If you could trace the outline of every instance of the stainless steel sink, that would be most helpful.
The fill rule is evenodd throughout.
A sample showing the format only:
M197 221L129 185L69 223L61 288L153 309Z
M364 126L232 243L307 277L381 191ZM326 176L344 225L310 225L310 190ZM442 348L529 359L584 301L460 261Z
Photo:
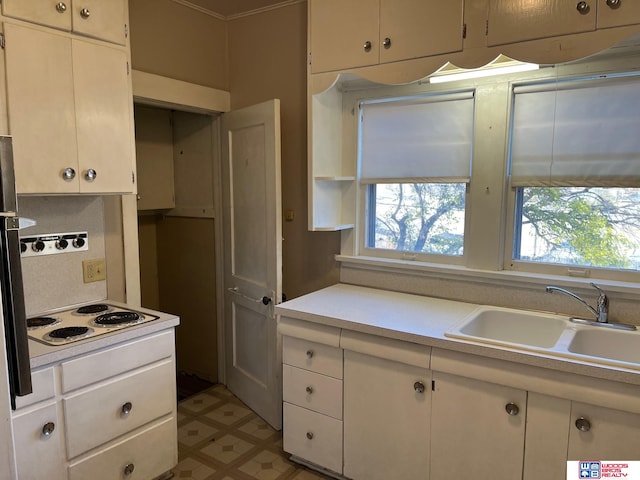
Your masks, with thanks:
M492 343L539 348L553 348L568 324L568 317L550 314L498 308L487 308L483 307L473 313L458 329L446 333L445 336L472 340L485 343Z
M576 331L574 336L568 347L568 351L577 354L631 363L640 364L640 333L591 328Z

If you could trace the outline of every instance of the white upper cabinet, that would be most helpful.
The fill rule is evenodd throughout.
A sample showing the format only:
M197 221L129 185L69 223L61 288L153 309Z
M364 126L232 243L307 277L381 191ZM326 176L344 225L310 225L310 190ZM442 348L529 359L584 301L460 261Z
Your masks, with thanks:
M598 0L597 24L598 28L605 28L622 26L636 24L640 23L640 2L625 0Z
M2 11L3 15L87 36L124 45L127 37L125 22L126 6L126 0L65 0L61 1L51 0L2 0Z
M132 104L126 50L83 41L46 30L5 23L8 112L10 134L14 137L14 150L17 192L23 193L135 193L135 167L132 124Z
M459 51L462 47L463 11L463 0L440 2L433 0L353 0L346 2L342 0L310 0L310 44L312 73L347 69Z

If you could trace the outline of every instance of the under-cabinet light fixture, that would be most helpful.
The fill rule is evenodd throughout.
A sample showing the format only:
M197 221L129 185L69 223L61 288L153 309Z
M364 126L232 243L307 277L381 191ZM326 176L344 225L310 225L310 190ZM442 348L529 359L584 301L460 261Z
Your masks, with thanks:
M433 84L457 81L462 80L492 76L535 70L540 69L538 64L519 62L510 62L503 64L494 61L486 66L476 69L463 69L453 68L448 70L444 67L436 72L433 76L429 77L429 82Z

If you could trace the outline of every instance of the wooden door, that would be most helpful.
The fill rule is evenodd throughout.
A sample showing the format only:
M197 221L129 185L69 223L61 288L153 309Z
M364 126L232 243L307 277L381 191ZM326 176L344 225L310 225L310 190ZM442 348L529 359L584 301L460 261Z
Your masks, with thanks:
M72 23L74 32L96 38L123 45L126 43L125 19L125 0L73 0L73 8ZM150 11L148 15L154 15Z
M64 180L62 174L67 167L77 170L77 146L75 124L71 40L63 36L31 28L5 23L7 88L9 131L13 138L13 145L17 193L78 193L78 179Z
M433 376L435 389L432 393L432 403L431 480L448 480L456 478L472 478L480 480L507 479L522 478L527 392L521 390L434 371ZM509 403L518 407L518 413L514 415L507 414L506 407Z
M429 458L431 399L431 372L426 369L344 350L344 475L349 478L373 480L404 479L427 480L429 472ZM419 382L425 387L422 392L416 391L415 382Z
M282 426L281 394L281 354L273 305L281 302L281 240L280 131L280 100L273 100L261 104L224 114L222 120L222 140L224 279L225 297L224 312L225 348L225 375L228 388L259 415L278 430Z
M403 60L460 51L462 47L463 11L463 0L451 0L444 2L437 0L381 0L380 7L380 63Z
M312 73L327 71L340 70L377 64L379 60L379 0L311 0L309 4L310 16L310 29L311 69ZM370 42L370 48L365 48L365 42Z
M84 193L97 193L112 192L135 193L134 175L135 169L133 150L132 101L126 53L120 49L73 39L72 47L75 95L80 191ZM95 180L88 180L87 174L91 168L96 172Z
M558 0L540 0L533 2L529 0L490 0L488 24L488 46L514 43L523 41L591 31L595 30L596 20L596 2L586 2L591 6L581 12L577 10L576 1Z

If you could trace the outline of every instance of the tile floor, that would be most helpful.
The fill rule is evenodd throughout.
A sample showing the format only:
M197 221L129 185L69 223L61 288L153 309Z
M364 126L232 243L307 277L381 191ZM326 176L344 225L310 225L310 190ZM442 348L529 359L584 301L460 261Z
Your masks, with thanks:
M178 405L178 431L179 463L174 470L174 480L324 480L330 478L291 462L282 449L282 434L272 428L221 385L216 385L195 395L180 401Z

